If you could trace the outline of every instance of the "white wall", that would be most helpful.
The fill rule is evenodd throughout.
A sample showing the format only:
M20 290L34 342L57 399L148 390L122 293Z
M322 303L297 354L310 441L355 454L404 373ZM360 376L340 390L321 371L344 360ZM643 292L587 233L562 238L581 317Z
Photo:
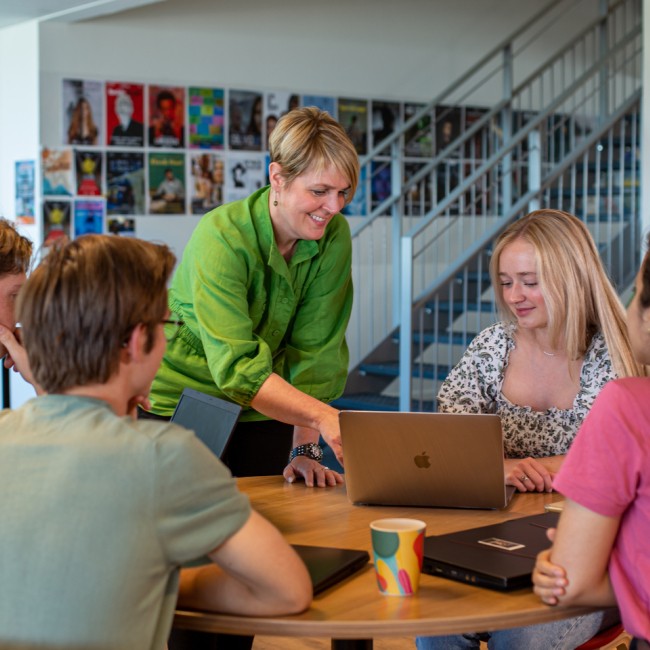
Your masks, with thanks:
M0 215L15 220L15 161L34 160L36 164L36 172L38 177L39 142L39 33L38 24L33 21L0 30ZM20 227L24 234L34 240L38 239L37 226ZM34 203L37 210L39 196Z

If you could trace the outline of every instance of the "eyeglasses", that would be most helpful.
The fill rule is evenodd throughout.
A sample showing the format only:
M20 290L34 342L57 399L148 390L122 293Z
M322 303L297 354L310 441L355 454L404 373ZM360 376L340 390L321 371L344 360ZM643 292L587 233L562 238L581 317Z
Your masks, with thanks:
M163 326L164 335L167 342L170 342L175 339L181 326L185 325L183 320L167 319L162 320Z

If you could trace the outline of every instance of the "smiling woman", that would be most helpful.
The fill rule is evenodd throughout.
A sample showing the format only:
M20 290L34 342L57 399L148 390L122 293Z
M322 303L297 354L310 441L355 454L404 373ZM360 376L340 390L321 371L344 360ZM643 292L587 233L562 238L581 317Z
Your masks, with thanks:
M498 238L491 258L490 272L501 321L485 329L473 340L459 364L451 372L438 392L439 411L458 413L495 413L500 416L504 435L504 467L506 482L521 491L552 491L554 475L559 470L581 424L601 389L613 378L643 374L643 367L633 359L624 323L624 310L606 273L587 227L576 217L558 210L542 210L531 213L510 225ZM557 650L575 648L595 634L601 625L611 623L599 613L550 624L452 637L423 637L416 640L419 650L478 648L481 640L490 640L491 647L552 648Z
M341 446L337 411L328 404L342 393L347 375L348 351L344 336L352 305L351 242L348 220L339 213L353 196L358 182L359 166L356 151L341 126L326 112L308 106L288 112L278 122L270 137L269 187L260 189L244 200L222 206L205 215L192 235L169 291L169 308L184 322L176 338L169 344L151 393L152 415L170 417L184 387L190 387L242 405L243 411L224 460L236 476L283 474L288 482L303 479L307 485L330 486L342 482L342 476L322 465L318 445L321 435L341 460Z

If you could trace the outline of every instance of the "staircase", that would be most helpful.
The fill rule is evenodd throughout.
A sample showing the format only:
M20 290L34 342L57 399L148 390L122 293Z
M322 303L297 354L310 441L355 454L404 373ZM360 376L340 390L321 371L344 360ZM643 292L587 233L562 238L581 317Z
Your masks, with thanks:
M475 335L496 318L488 271L491 243L509 223L539 206L568 210L587 223L620 292L632 281L640 256L639 208L639 120L641 57L640 0L601 1L599 14L544 64L527 74L518 74L517 61L540 39L548 39L568 11L586 12L585 2L556 0L550 4L455 83L416 113L362 160L362 180L376 207L353 231L353 278L355 285L355 303L348 334L351 356L351 369L345 394L334 404L340 408L391 410L435 410L435 397L439 385ZM489 95L496 82L502 97L489 108L477 107L476 97Z

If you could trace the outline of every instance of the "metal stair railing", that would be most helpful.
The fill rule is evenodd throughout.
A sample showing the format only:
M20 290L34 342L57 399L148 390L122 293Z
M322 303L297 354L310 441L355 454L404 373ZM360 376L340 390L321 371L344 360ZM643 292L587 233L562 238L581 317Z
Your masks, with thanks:
M500 208L506 207L522 191L521 178L513 160L521 161L526 145L524 138L508 148L512 132L534 118L547 93L557 95L557 78L570 77L571 84L591 61L611 49L610 42L621 40L621 33L630 33L629 24L637 22L635 0L620 0L588 25L578 37L512 90L515 74L514 57L552 29L562 12L582 4L575 0L570 3L559 1L551 3L513 36L505 40L465 75L418 112L397 131L379 144L362 161L362 181L369 193L374 168L391 169L391 195L380 203L353 231L354 282L357 288L355 304L348 334L352 369L375 346L389 335L400 321L400 237L424 216L445 215L448 223L438 225L450 236L459 215L474 215L474 220L464 234L465 240L475 240L491 223L495 207L489 196L495 191L495 178L500 177ZM454 141L432 158L417 158L408 155L407 133L422 119L433 114L435 107L445 102L461 102L473 96L481 84L493 79L500 74L504 98L489 110L481 110L482 115ZM505 146L505 155L497 159L509 173L485 172L483 161L486 157L494 161ZM449 111L444 108L429 124L430 141L435 142L435 135ZM552 142L547 152L550 159L557 158L562 152ZM549 135L565 127L564 121L544 130ZM403 177L407 166L418 170L408 178ZM498 55L503 63L495 71L494 62ZM564 110L570 107L557 102L555 107ZM390 157L381 156L390 149ZM439 201L438 192L446 198ZM410 200L416 194L420 200ZM467 183L469 176L476 181ZM606 95L601 93L600 104Z
M492 241L513 220L538 207L552 207L572 212L587 223L613 280L621 291L633 280L640 256L639 157L639 113L641 90L637 89L629 98L620 101L616 109L544 175L541 181L522 195L501 218L417 295L413 294L413 262L408 269L408 259L417 260L424 250L414 251L415 238L422 228L402 237L403 255L403 319L399 337L400 353L399 409L433 409L437 383L425 377L438 377L437 366L448 370L456 362L473 336L495 318L494 307L486 314L476 313L472 324L466 307L492 300L489 278L485 277L489 249ZM443 301L447 304L461 303L458 318L439 328L440 305ZM528 164L541 166L541 156L532 153ZM531 131L531 151L535 150L536 131Z

